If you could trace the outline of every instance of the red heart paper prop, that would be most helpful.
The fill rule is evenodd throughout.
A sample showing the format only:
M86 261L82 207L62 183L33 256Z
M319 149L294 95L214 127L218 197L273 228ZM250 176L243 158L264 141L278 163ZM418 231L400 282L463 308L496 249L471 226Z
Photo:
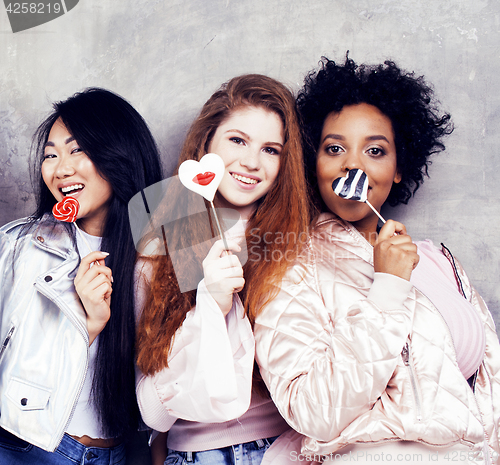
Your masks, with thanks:
M191 160L187 160L182 163L179 168L179 179L184 186L190 190L201 195L207 200L212 201L221 181L225 171L225 165L221 157L217 154L209 153L202 157L200 161Z

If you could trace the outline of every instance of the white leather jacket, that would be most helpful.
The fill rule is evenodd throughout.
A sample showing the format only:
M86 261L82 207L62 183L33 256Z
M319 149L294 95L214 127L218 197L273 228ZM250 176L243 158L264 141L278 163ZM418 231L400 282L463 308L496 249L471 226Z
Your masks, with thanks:
M17 436L48 451L54 451L59 444L72 414L85 378L88 360L88 336L85 313L73 284L80 259L67 228L46 214L29 233L25 233L18 239L18 234L26 219L17 220L0 228L0 385L0 426ZM16 255L13 263L14 250Z
M471 285L461 266L445 251L456 270L457 282L480 316L486 332L486 349L473 391L458 368L453 342L447 325L430 300L406 281L391 275L374 272L372 247L353 226L330 214L322 214L313 231L303 256L288 272L277 296L258 316L255 324L256 354L261 373L280 412L294 429L306 436L302 443L302 453L328 455L349 444L374 443L399 439L440 446L464 445L481 456L485 443L494 463L498 461L500 420L500 347L492 318L484 302Z

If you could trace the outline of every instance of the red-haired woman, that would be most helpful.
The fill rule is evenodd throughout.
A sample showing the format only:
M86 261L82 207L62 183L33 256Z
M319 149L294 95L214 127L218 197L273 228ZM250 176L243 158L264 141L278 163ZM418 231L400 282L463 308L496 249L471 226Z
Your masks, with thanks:
M208 252L193 240L194 231L202 236L196 214L176 223L168 232L170 254L158 252L140 260L137 269L140 290L137 306L142 315L139 322L137 364L144 374L138 381L137 395L144 422L157 431L169 431L167 464L182 460L197 462L232 463L237 461L259 463L265 451L276 437L288 429L269 396L252 381L254 342L251 325L258 309L272 297L273 284L280 281L286 270L287 262L294 259L307 227L307 201L300 136L293 96L285 86L273 79L262 75L244 75L230 80L211 96L189 130L179 161L199 160L207 153L216 153L223 159L226 168L215 199L216 207L237 210L241 219L226 233L231 254L225 253L222 241L215 242ZM178 281L183 273L173 264L173 250L197 249L199 258L203 263L202 278L196 290L182 293ZM245 235L249 258L243 267L236 255L244 244ZM170 195L163 208L177 207L184 199ZM184 275L190 277L196 265L185 260ZM161 236L155 244L165 246ZM156 462L164 463L164 455Z

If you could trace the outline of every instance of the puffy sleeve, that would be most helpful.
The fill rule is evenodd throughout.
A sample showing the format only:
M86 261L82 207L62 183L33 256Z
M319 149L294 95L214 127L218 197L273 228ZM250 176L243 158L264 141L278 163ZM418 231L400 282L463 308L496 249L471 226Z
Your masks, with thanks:
M254 330L256 342L256 357L263 378L281 414L295 430L314 440L327 442L337 438L346 427L361 414L369 410L384 391L395 369L411 328L413 309L404 305L412 287L410 283L394 276L381 273L370 274L371 287L360 290L354 273L351 281L345 268L354 266L347 261L342 272L337 273L335 263L328 264L329 272L324 274L325 267L318 269L310 246L305 258L289 269L276 298L265 307L257 318Z
M176 333L168 362L169 366L149 377L138 372L136 392L140 409L144 422L153 429L166 432L178 418L191 421L210 423L232 420L242 415L248 408L250 403L254 354L254 340L252 330L239 297L235 295L232 308L225 318L216 302L211 296L203 280L198 284L196 305L187 315L182 325ZM139 291L136 303L140 306L144 299Z

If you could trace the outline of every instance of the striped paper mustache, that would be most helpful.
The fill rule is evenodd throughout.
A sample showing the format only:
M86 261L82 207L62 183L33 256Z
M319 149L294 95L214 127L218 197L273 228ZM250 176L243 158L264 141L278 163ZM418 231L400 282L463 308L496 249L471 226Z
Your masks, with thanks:
M368 184L368 179L366 174L360 169L349 170L346 177L340 177L334 180L332 184L332 188L339 197L346 199L354 200L362 202L366 202L367 198Z
M338 196L344 199L357 201L366 203L379 218L380 218L384 224L386 221L367 199L367 195L369 182L366 173L359 169L352 169L354 170L349 170L346 176L335 179L332 183L332 189Z

